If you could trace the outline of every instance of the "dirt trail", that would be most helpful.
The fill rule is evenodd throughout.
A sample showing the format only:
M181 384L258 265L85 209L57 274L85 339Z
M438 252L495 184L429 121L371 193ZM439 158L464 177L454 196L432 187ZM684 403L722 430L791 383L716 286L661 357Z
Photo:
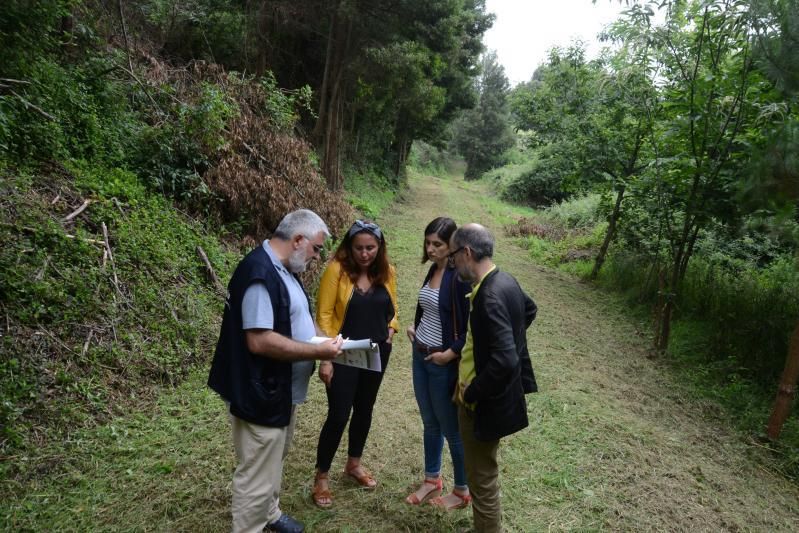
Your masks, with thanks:
M649 332L642 332L611 297L571 277L532 264L527 253L506 237L482 201L489 193L477 185L429 177L412 181L410 194L381 220L390 235L419 234L424 225L437 214L449 213L460 223L476 220L491 228L497 239L495 263L515 276L540 306L539 317L530 332L530 348L542 392L528 397L531 427L503 442L501 463L504 511L508 530L581 529L732 530L799 531L799 490L795 485L765 470L758 462L760 450L713 416L715 406L684 398L666 369L648 357ZM392 250L399 272L420 272L421 237ZM405 324L410 319L418 281L406 276L399 286ZM409 374L405 368L387 378L387 387L407 392ZM414 414L414 406L401 411L402 417ZM401 426L400 420L385 420Z

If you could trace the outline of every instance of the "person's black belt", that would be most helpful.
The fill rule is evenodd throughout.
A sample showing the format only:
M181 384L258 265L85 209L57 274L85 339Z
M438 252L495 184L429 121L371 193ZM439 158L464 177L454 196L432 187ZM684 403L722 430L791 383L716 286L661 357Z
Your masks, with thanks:
M416 341L416 349L421 353L427 355L437 352L443 352L445 348L438 346L428 346L420 342Z

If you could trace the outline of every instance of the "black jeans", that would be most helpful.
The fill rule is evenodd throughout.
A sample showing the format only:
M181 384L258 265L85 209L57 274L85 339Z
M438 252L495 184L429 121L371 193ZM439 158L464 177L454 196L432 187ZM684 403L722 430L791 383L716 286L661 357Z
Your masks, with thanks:
M371 424L373 407L388 363L392 345L382 342L380 348L382 372L376 372L343 365L335 364L331 385L327 389L328 413L319 438L316 467L321 472L328 472L348 421L350 421L349 430L348 456L361 458Z

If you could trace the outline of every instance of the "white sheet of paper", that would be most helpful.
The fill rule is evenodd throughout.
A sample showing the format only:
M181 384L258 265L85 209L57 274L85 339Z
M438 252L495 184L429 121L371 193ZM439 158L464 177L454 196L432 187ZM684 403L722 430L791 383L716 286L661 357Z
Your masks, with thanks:
M342 355L332 361L336 363L366 369L379 372L383 370L380 357L379 347L377 343L373 343L370 339L363 339L355 340L345 339L342 345ZM331 339L328 337L322 337L314 336L306 342L314 344L318 344Z

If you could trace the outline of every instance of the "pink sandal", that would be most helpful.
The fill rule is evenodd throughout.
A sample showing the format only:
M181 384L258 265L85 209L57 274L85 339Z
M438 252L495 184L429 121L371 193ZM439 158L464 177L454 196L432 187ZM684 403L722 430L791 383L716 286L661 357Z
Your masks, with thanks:
M453 491L449 494L455 497L459 500L456 504L447 505L444 500L445 497L439 496L430 500L430 505L434 506L447 511L466 508L471 502L472 498L470 494L459 494Z
M439 497L443 489L443 482L441 478L433 480L425 478L420 488L425 487L431 487L420 499L417 495L418 490L410 494L405 500L409 504L414 505L418 505L432 498Z

